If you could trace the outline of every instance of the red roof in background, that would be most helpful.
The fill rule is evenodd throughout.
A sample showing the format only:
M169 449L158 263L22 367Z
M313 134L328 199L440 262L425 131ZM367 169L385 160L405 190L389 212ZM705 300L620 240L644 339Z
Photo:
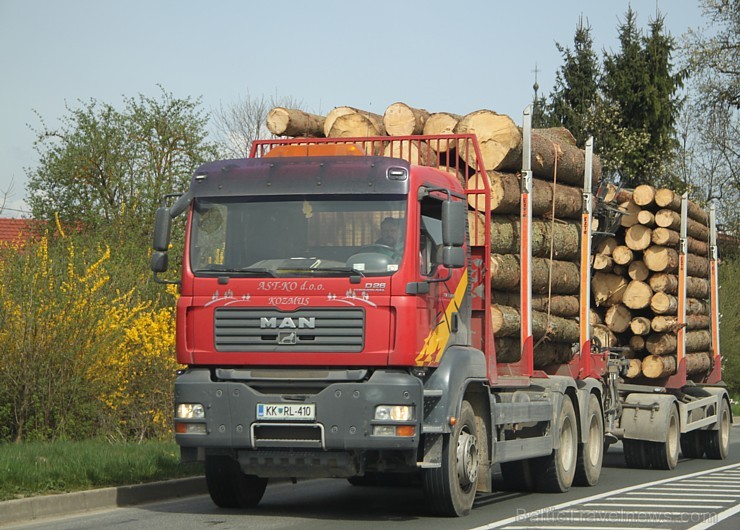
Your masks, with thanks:
M7 243L15 245L18 244L21 246L27 242L37 239L47 222L38 220L30 219L0 218L0 244Z

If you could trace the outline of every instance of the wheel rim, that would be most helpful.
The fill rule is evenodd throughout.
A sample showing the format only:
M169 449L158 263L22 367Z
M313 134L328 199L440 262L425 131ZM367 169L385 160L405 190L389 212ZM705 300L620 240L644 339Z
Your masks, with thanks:
M560 449L559 451L562 469L569 472L574 463L575 450L574 443L573 425L570 418L566 417L563 422L560 433Z
M468 489L477 481L478 469L478 454L476 437L466 431L462 431L458 439L457 450L457 472L459 484L463 490Z

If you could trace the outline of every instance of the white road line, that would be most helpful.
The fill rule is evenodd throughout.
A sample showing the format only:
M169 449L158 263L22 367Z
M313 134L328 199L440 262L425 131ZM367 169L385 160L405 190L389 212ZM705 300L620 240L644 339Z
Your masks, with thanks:
M674 492L659 492L652 491L648 492L631 492L624 494L628 496L673 496L685 498L704 497L717 497L718 493L705 493L683 492L678 493ZM740 497L740 493L722 493L722 496L727 497Z
M546 530L584 530L585 527L581 526L536 526L528 525L526 526L507 526L503 527L503 530ZM646 527L635 527L633 526L629 527L599 526L597 530L665 530L665 529Z
M689 474L631 486L583 498L570 501L541 510L537 510L490 523L486 525L477 527L471 530L490 530L496 528L500 528L510 524L519 522L529 517L536 516L537 514L548 513L566 508L571 506L580 505L589 502L606 498L614 495L645 488L664 484L721 471L740 468L740 463L736 463L714 469L701 471ZM523 528L531 528L529 525Z
M611 497L610 500L621 501L633 501L637 502L650 501L657 501L669 503L683 503L704 502L710 499L712 502L733 503L738 499L722 499L714 497L709 499L703 498L696 499L683 495L677 498L669 498L653 499L649 497L644 498L632 496L625 496Z
M664 487L656 488L651 489L651 491L665 491L688 492L707 491L727 493L733 493L738 491L738 488L709 488L701 489L694 487L687 487L683 488L679 487L675 487L671 488Z
M698 524L690 528L689 530L703 530L707 529L732 516L740 512L740 504L733 507L717 514L708 521Z
M725 507L721 505L697 505L667 506L663 504L645 504L623 503L606 503L588 503L583 505L586 506L620 507L643 508L661 508L665 511L675 509L679 509L683 510L687 508L696 509L717 509Z

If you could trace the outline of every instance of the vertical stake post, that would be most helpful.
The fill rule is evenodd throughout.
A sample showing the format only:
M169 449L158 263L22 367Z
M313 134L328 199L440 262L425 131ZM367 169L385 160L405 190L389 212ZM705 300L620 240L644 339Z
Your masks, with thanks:
M593 211L592 175L593 153L593 137L589 137L586 144L582 210L581 245L580 276L581 274L580 297L580 364L579 371L581 377L588 377L591 371L591 327L590 316L591 284L591 264L592 242L591 236Z
M527 106L524 111L523 118L522 168L521 185L520 216L521 233L520 238L520 290L521 330L520 335L523 366L525 371L525 375L531 376L534 371L534 363L532 325L532 274L531 270L532 256L532 215L531 204L532 182L531 156L532 120L531 106Z

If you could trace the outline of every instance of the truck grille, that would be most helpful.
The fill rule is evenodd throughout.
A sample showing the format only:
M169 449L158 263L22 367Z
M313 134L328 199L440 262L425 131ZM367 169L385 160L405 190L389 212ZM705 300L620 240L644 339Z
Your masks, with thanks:
M315 309L286 312L270 309L217 308L215 312L215 347L217 351L252 352L264 351L279 352L303 351L310 352L362 352L364 341L364 313L363 309L327 310Z

